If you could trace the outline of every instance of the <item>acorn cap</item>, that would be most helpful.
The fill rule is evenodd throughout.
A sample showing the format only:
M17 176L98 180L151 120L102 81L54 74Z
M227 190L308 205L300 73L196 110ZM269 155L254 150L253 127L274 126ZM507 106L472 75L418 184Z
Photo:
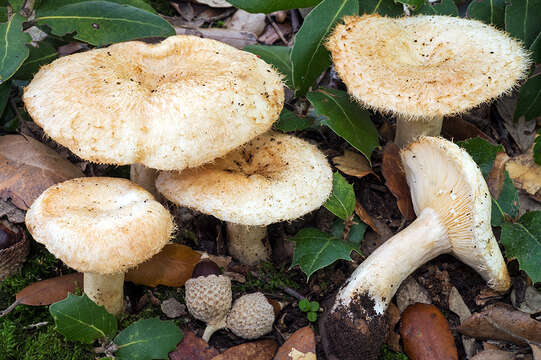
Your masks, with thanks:
M185 287L185 299L188 310L192 316L199 320L203 321L208 324L215 324L224 319L231 306L232 300L231 279L223 275L210 275L206 276L201 276L187 280Z
M407 118L434 117L460 113L510 91L520 79L525 78L530 64L527 51L507 34L479 21L445 16L418 16L395 18L382 17L378 15L345 16L345 24L337 25L326 46L331 52L335 68L347 87L349 93L368 107L384 112L397 114Z
M325 156L314 146L294 136L273 132L269 132L254 139L211 164L192 169L187 169L181 172L161 172L156 181L156 188L169 200L179 205L193 208L201 212L213 215L221 220L244 225L266 225L285 220L295 219L321 206L329 196L332 189L332 171Z
M253 54L239 50L218 41L191 36L171 36L157 45L132 41L62 57L42 67L25 90L23 97L26 108L33 119L55 141L67 147L81 158L99 163L123 165L140 163L154 169L169 170L198 166L226 153L266 131L279 116L284 100L282 77L269 65Z
M169 212L144 189L125 179L98 177L88 177L69 180L52 186L42 193L34 202L26 214L26 225L35 240L45 245L48 250L67 265L81 272L89 272L101 274L110 274L122 272L150 258L161 250L169 240L174 228L173 219Z
M227 327L236 335L245 339L256 339L270 332L275 319L275 315L273 307L261 292L244 295L235 301L227 317Z
M430 208L436 212L447 231L447 236L452 248L452 253L462 261L479 272L492 288L498 291L506 291L510 285L510 280L504 260L491 228L491 196L486 183L477 165L468 153L453 143L444 139L435 137L422 137L400 152L411 194L414 210L418 216L424 208Z

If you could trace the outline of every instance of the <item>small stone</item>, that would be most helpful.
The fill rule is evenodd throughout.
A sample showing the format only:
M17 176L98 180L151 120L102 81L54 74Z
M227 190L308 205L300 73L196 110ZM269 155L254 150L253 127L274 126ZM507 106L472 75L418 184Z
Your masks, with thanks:
M187 314L186 309L186 305L182 304L175 299L173 298L169 298L161 303L161 309L164 314L169 318L175 318L186 315Z

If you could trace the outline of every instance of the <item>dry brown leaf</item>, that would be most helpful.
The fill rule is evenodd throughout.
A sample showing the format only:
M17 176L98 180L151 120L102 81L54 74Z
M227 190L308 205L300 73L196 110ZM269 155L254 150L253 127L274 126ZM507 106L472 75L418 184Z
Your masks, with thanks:
M533 147L526 153L512 158L505 164L505 168L508 172L516 187L525 191L529 194L533 196L539 201L541 201L541 166L535 163L533 157Z
M473 314L470 318L463 322L457 330L463 334L480 339L489 339L507 341L519 344L524 344L533 343L541 346L541 322L532 319L529 314L515 310L512 306L501 303L487 306L482 312Z
M442 128L441 132L442 136L448 139L451 139L455 142L477 137L480 137L492 143L494 141L486 134L470 122L463 119L459 117L445 117L443 120Z
M193 250L188 246L176 244L167 244L160 253L156 254L149 260L141 264L136 268L129 270L126 274L125 279L134 283L152 287L159 285L175 287L183 286L186 281L190 278L193 270L200 258L200 254Z
M9 197L14 205L23 210L27 210L36 198L47 188L55 184L73 178L85 176L77 167L59 155L47 146L32 138L19 135L6 135L0 137L0 171L0 197L6 201Z
M541 346L536 345L532 344L530 344L531 350L532 348L533 358L535 360L541 360Z
M382 173L385 179L386 185L393 194L397 200L397 205L401 213L405 218L410 220L415 218L415 213L412 204L410 190L405 177L405 173L403 169L401 159L399 153L400 149L395 143L389 143L384 147L382 166Z
M487 179L487 183L489 190L491 194L495 199L499 198L503 185L505 178L505 166L507 162L510 158L505 152L499 152L496 156L493 167L490 172Z
M269 24L265 29L263 33L258 37L258 41L267 45L271 45L280 39L280 34L275 30L273 26ZM276 26L280 32L282 36L287 37L291 33L292 29L291 25L288 23L277 23Z
M460 321L464 321L471 316L471 312L465 303L463 299L458 290L454 287L452 287L448 299L449 309L460 317ZM471 337L461 336L464 349L468 359L472 357L476 353L475 339L469 338Z
M65 299L69 293L74 293L78 289L83 289L83 273L74 273L40 281L33 283L26 287L16 294L16 300L22 304L35 306L48 305Z
M458 359L458 354L456 346L448 324L444 316L435 306L426 304L416 304L408 307L402 314L402 322L400 329L405 353L412 359L421 360L431 360L436 359L447 360Z
M332 161L336 168L337 168L345 174L359 178L361 178L369 174L374 174L374 173L367 159L363 155L350 151L346 150L342 156L337 156L331 159Z
M387 336L386 342L385 342L390 349L396 352L403 352L402 348L400 344L400 334L394 331L396 325L400 320L400 311L398 307L394 303L390 303L387 310L388 324L390 330Z
M196 336L193 332L189 331L185 331L184 336L182 340L177 346L176 350L170 353L169 354L169 360L210 360L216 357L220 353L216 349L212 347L206 342L200 338Z
M401 314L408 306L417 303L431 304L432 302L429 294L427 290L416 281L412 276L408 276L405 281L403 281L398 290L396 296L397 306Z
M359 218L360 220L371 227L375 232L379 234L380 230L376 225L373 219L364 208L361 204L361 203L357 201L356 204L355 209L355 213Z
M273 360L291 360L293 359L291 355L292 350L295 349L301 354L315 353L316 350L315 335L313 330L309 325L298 330L290 336L284 344L279 348Z
M223 42L236 48L241 49L248 45L252 45L257 44L257 40L256 35L250 32L240 31L231 29L217 28L199 28L195 29L190 27L174 26L177 35L190 35L217 40Z
M262 340L258 341L252 342L242 344L228 349L221 354L213 358L212 360L269 360L273 359L275 352L279 345L273 340Z
M515 358L515 353L499 350L492 349L490 350L485 350L480 352L470 359L473 360L514 360Z

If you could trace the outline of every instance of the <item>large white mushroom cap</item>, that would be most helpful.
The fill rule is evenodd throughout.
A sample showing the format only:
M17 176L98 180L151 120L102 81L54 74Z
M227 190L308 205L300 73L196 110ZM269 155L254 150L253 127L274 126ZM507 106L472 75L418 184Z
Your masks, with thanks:
M79 271L103 274L109 274L122 272L148 259L158 252L168 241L174 229L174 223L172 217L164 207L151 196L147 191L126 179L112 178L89 177L69 180L50 187L37 198L26 215L26 225L35 240L45 245L48 250L67 265Z
M239 50L217 41L190 36L173 36L156 45L136 41L121 43L60 58L41 68L24 92L23 100L31 117L52 138L86 160L102 163L123 165L140 163L152 168L164 170L182 169L201 165L223 155L269 129L280 113L284 99L282 77L269 65L253 54Z
M161 172L156 181L156 187L165 197L179 205L189 207L231 223L246 225L268 225L275 222L294 219L318 208L326 201L332 189L332 171L325 156L313 145L293 136L274 132L270 132L256 138L243 146L210 164L180 172Z
M448 238L454 255L477 271L488 283L496 291L506 291L510 285L510 280L505 263L491 227L491 196L486 183L477 165L466 151L449 141L435 137L423 137L400 152L415 211L418 216L427 207L435 211L446 229Z
M529 66L528 54L521 44L502 31L478 21L446 16L417 16L397 18L382 17L378 15L366 15L345 18L345 24L337 25L327 45L331 52L335 67L351 94L365 105L380 111L397 114L406 118L435 117L460 113L496 97L512 89L520 79L526 76Z

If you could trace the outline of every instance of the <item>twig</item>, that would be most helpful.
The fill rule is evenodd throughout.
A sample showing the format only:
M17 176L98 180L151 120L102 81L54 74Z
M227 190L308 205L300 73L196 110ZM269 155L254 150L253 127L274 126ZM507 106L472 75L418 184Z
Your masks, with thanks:
M271 25L284 44L288 45L288 41L285 38L283 34L272 18L267 13L266 17L269 21Z
M283 292L299 300L306 299L306 297L305 297L293 289L290 288L286 286L277 285ZM260 276L260 275L253 271L250 271L251 275L262 281L268 281L268 279Z
M24 330L37 328L48 325L50 323L47 321L43 321L45 322L40 322L23 327Z
M15 307L21 303L22 299L18 299L7 308L1 312L0 313L0 318L10 313Z
M522 342L529 344L533 344L537 346L541 346L541 343L523 337L512 332L504 327L501 326L496 322L491 319L490 316L485 315L485 318L490 325L496 329L507 334L507 335L519 340Z

